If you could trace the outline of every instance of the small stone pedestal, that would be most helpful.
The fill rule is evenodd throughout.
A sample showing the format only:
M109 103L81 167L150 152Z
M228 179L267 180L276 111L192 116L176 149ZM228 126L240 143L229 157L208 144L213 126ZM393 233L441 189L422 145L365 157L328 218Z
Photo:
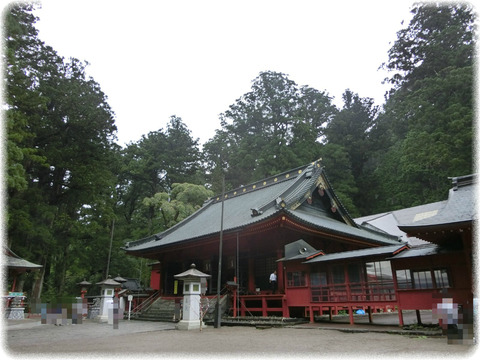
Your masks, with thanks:
M176 326L176 330L189 330L200 329L200 326L204 327L205 325L201 323L201 308L200 304L201 294L201 278L209 278L212 276L196 270L195 264L192 264L190 269L180 274L174 275L175 279L183 280L183 292L184 296L183 301L183 318Z
M11 307L7 309L7 319L12 320L25 320L24 313L25 308L21 307Z
M9 301L9 305L7 309L6 310L6 318L10 320L22 320L26 317L24 317L24 312L25 308L23 304L25 297L23 293L16 293L10 292L8 296Z

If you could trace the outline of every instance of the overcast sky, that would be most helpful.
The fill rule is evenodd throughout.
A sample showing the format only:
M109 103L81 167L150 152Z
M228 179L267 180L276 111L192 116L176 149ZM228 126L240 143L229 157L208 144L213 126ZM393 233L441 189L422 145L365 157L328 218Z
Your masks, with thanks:
M252 80L262 71L270 70L284 73L299 85L306 85L328 93L335 98L334 103L340 107L342 93L348 88L364 97L373 97L378 105L382 104L384 94L390 87L381 83L387 74L377 68L388 59L388 51L396 39L396 32L407 26L411 17L410 11L413 1L353 1L293 0L192 1L141 1L96 0L68 1L44 0L36 14L40 19L36 26L39 31L39 37L65 58L73 57L90 62L87 72L99 83L115 113L120 145L140 139L142 135L161 128L165 129L171 115L178 115L202 144L211 138L220 126L219 115L250 89Z

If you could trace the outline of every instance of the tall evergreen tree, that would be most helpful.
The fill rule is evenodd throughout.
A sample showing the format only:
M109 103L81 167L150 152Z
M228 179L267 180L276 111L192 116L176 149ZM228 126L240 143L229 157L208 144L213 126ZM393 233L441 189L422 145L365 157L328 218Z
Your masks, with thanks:
M150 235L154 230L152 226L153 218L157 216L154 206L143 206L144 199L153 197L158 193L170 194L174 183L190 183L200 185L205 185L205 177L202 172L201 155L198 145L198 140L193 139L189 130L180 117L172 116L166 130L160 129L143 136L138 142L129 144L122 152L123 168L119 177L119 184L117 191L119 198L119 211L122 223L128 224L128 228L124 234L125 239L132 239Z
M367 176L364 172L364 167L369 158L371 151L371 147L370 130L374 124L378 108L373 102L372 98L360 98L359 95L347 89L342 96L344 104L342 109L338 112L328 124L325 130L325 137L327 144L324 150L324 154L329 153L325 158L325 163L340 163L334 167L330 166L329 175L334 183L341 189L344 201L351 204L349 208L353 215L360 215L357 209L365 209L364 203L368 201L364 196L365 192L358 190L368 187ZM338 159L331 158L339 156ZM331 149L336 149L332 152L331 153Z
M20 170L15 174L23 176L23 181L10 181L8 204L8 241L12 248L28 256L44 266L35 287L33 296L40 296L43 284L47 285L46 294L62 295L66 290L68 267L84 248L83 228L79 227L79 221L85 220L87 211L91 219L83 224L87 226L101 226L107 240L112 212L112 197L115 181L111 166L116 153L114 116L99 85L85 74L85 64L75 59L66 61L39 40L34 25L37 19L31 14L33 6L15 3L6 13L7 23L5 34L8 50L4 58L7 84L5 100L6 115L8 120L9 168ZM100 243L102 236L100 231L95 240ZM19 149L21 153L11 149ZM96 208L96 212L88 211Z
M205 145L207 160L211 164L219 165L218 153L222 156L222 163L225 168L227 186L236 187L312 161L319 157L321 145L320 139L325 125L331 118L336 110L327 94L310 88L306 86L300 87L284 74L268 71L261 73L252 83L252 90L241 97L221 115L222 129L218 131L215 137ZM219 184L218 180L213 182Z
M377 193L379 210L417 205L442 199L448 188L447 177L464 175L473 172L472 142L473 138L473 70L475 35L475 16L471 6L463 3L453 4L427 4L416 4L412 11L414 15L408 27L398 32L398 39L389 52L389 61L383 66L392 71L393 75L387 80L394 85L384 109L384 113L380 116L373 133L378 134L382 132L389 136L383 136L384 144L390 148L379 148L376 156L380 164L375 171L379 187Z

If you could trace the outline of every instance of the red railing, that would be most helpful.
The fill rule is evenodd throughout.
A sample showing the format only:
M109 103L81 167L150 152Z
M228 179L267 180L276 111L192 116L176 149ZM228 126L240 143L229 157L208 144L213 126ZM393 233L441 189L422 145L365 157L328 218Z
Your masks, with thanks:
M394 285L393 282L371 283L373 282L365 283L359 283L334 285L312 286L311 289L311 298L312 302L334 302L365 301L396 301Z
M240 305L238 311L240 312L240 316L260 316L264 317L271 316L277 316L288 317L288 308L287 310L285 295L281 294L259 294L257 295L239 295Z

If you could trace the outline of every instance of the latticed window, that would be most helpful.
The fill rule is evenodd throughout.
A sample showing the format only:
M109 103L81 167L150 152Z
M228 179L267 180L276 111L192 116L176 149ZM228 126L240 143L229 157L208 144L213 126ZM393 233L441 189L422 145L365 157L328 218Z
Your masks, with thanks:
M404 269L396 271L397 287L399 289L412 289L413 285L411 275L411 271L408 269Z
M305 276L305 272L301 271L296 271L292 272L287 272L287 286L292 287L301 286L305 286L306 284Z
M390 282L393 280L391 266L389 261L378 261L374 262L366 262L367 281L371 283L379 283Z
M412 271L413 282L415 290L416 289L428 289L433 288L433 284L431 272L430 270L426 271Z
M395 300L395 293L391 265L389 261L377 261L375 262L366 262L365 267L367 276L367 280L369 292L369 300Z
M345 282L345 273L343 265L336 265L332 267L331 275L332 273L332 283L335 284L344 284Z
M451 286L447 269L436 269L435 271L434 269L434 274L436 286L438 288L446 288Z
M421 289L444 288L451 287L451 284L448 270L445 268L439 268L441 269L416 270L406 269L396 270L397 287L399 290L410 289Z

